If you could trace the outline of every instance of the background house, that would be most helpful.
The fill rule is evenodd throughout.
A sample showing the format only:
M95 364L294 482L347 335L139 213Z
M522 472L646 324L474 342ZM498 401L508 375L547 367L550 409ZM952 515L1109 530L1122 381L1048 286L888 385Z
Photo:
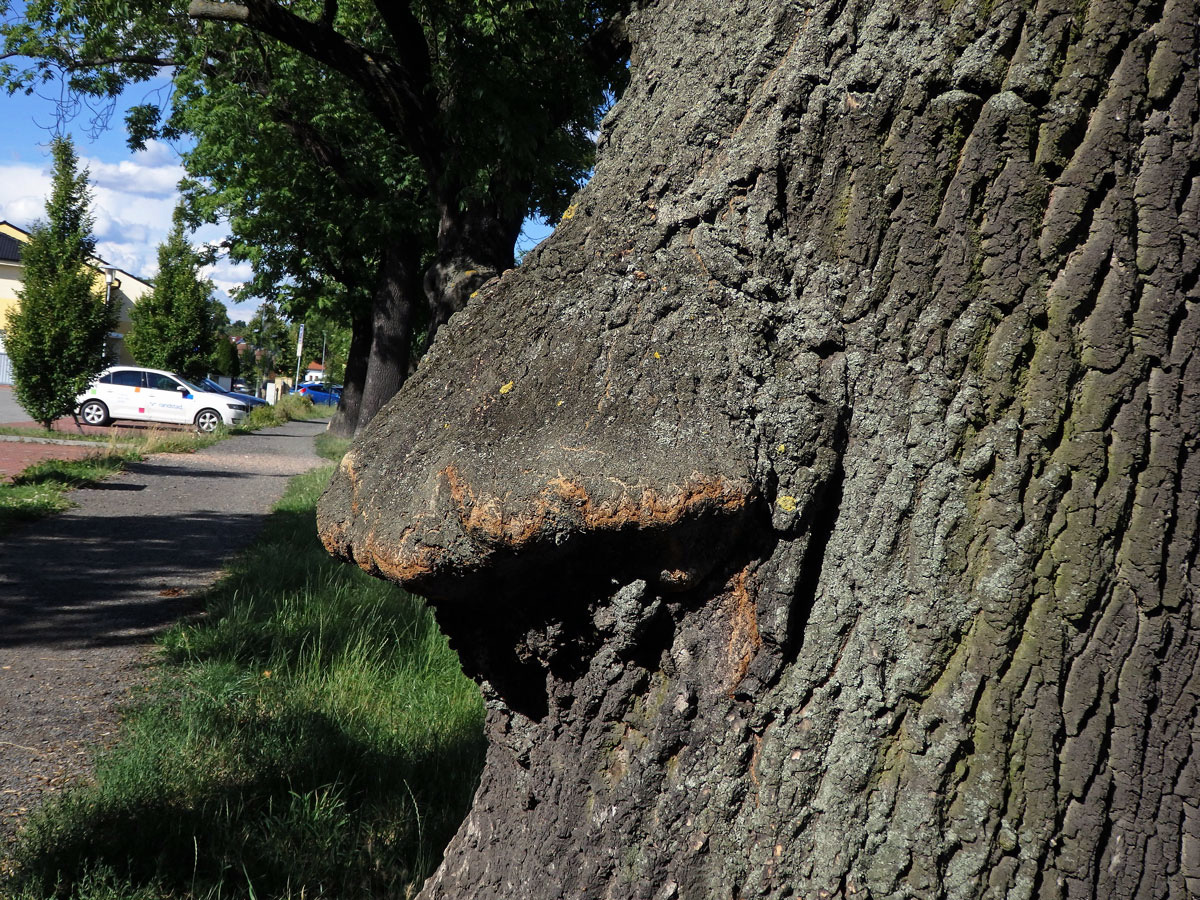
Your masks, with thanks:
M91 264L95 272L97 290L104 295L108 289L107 280L111 271L113 279L109 296L118 313L117 329L110 334L109 349L110 357L114 362L130 364L134 361L125 346L124 336L130 325L130 312L135 303L154 289L152 285L121 269L111 266L98 258ZM11 367L3 346L3 335L9 312L18 304L18 292L23 285L21 257L21 246L29 241L29 232L19 228L6 221L0 221L0 384L12 384Z

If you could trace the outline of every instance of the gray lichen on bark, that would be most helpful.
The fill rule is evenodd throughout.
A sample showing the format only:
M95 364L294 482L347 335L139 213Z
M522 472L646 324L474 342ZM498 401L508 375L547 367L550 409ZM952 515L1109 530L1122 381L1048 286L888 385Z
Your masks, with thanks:
M321 505L320 528L331 551L424 593L488 700L490 750L475 805L423 897L1183 897L1200 893L1200 789L1194 744L1198 690L1195 616L1200 399L1200 125L1196 2L794 2L673 0L641 6L631 17L632 85L605 122L596 174L556 232L521 268L489 283L443 331L413 378L349 452Z

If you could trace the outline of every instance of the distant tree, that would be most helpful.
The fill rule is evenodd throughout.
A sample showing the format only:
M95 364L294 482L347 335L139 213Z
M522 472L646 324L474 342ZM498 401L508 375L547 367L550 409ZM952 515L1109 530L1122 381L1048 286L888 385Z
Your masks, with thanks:
M201 378L207 373L217 337L214 320L213 286L199 275L200 257L186 240L182 223L177 221L167 239L158 249L159 269L153 292L134 306L131 315L131 327L126 339L130 351L138 363L176 372L190 378Z
M262 303L247 325L245 337L251 346L246 362L248 372L252 373L257 386L277 369L284 371L295 364L295 336L289 334L288 325L275 302L268 299Z
M7 351L12 361L17 399L35 420L48 429L55 419L73 413L76 398L108 363L106 340L117 319L96 287L96 272L88 263L94 259L95 246L87 169L80 171L71 138L58 137L52 142L53 174L51 194L46 209L47 220L34 225L29 243L23 248L24 286L18 291L19 305L9 316L6 337Z
M224 334L219 334L216 340L215 347L210 358L210 370L215 374L234 378L240 374L240 362L239 355L232 341Z
M429 0L425 2L249 2L80 0L68 3L0 1L0 10L23 9L0 25L0 57L19 61L0 65L0 84L29 92L46 80L60 78L71 100L113 98L130 84L173 73L169 103L138 105L126 113L131 145L189 133L198 140L184 164L231 227L260 281L292 258L311 257L306 271L341 282L345 290L319 298L335 301L353 333L341 403L330 430L349 435L368 421L412 370L412 348L420 347L491 278L514 266L513 245L527 213L557 219L592 165L599 118L626 81L624 19L631 0ZM265 232L271 245L256 245L255 235ZM307 310L287 309L289 317L307 316Z

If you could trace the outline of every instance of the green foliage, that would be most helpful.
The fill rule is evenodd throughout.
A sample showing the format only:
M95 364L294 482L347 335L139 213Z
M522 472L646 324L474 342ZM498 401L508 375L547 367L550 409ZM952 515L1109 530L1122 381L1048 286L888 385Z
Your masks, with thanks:
M294 372L295 358L295 343L288 326L277 304L268 300L261 304L247 325L243 336L252 348L246 355L242 365L243 371L256 382L261 382L277 372L291 376Z
M215 346L210 358L209 364L211 371L215 374L236 378L241 374L240 367L240 357L235 346L224 333L219 333L216 338Z
M125 342L137 363L178 373L189 379L200 379L208 373L212 354L218 339L213 316L212 283L199 277L200 259L185 239L182 223L176 222L166 241L158 247L159 270L152 293L134 305L131 315L131 326Z
M222 41L223 78L212 80L205 65L181 67L177 73L173 124L196 139L183 159L190 177L182 184L189 214L194 222L223 221L230 228L229 256L250 263L253 275L240 296L277 300L289 316L302 320L318 313L345 320L369 306L383 247L396 242L431 244L435 228L423 172L366 109L360 91L308 58L282 45L272 47L272 77L266 81L258 74L264 62L258 49L234 32L211 36L211 42Z
M95 254L87 170L79 171L73 144L68 138L57 137L51 147L54 163L51 195L46 208L47 220L34 225L29 243L22 248L23 280L17 308L9 314L6 344L13 366L17 399L37 422L48 428L55 419L73 413L76 398L108 363L106 340L115 325L115 315L95 288L96 271L89 266Z
M207 616L174 628L162 641L167 664L138 706L126 716L118 744L100 760L94 784L73 788L35 813L13 856L17 868L6 897L94 899L83 891L99 879L141 900L173 898L408 897L431 871L469 804L482 761L482 701L420 600L328 558L315 535L315 503L329 476L327 469L297 479L266 526L262 537L206 599Z
M345 379L345 369L351 338L351 328L328 317L319 315L307 318L305 361L321 361L322 348L324 352L324 374L321 380L342 384Z
M313 43L264 40L265 23L190 22L186 0L71 0L27 0L25 13L0 26L3 51L28 58L22 66L10 64L4 78L10 89L30 89L46 79L62 78L74 94L109 98L131 83L149 81L165 66L174 72L172 101L165 110L148 103L134 107L127 120L132 143L189 132L200 139L186 163L195 180L200 215L227 210L248 254L253 246L269 247L264 270L301 272L284 248L317 257L332 250L339 266L319 263L314 270L352 290L365 282L337 268L354 262L329 239L350 237L343 245L366 249L353 235L396 237L395 226L414 236L429 235L436 224L427 193L436 182L442 201L463 205L482 199L496 209L556 219L591 166L598 119L628 78L608 28L629 6L628 0L425 0L403 5L388 19L368 0L326 4L310 0L260 5L282 16L295 15L320 30L323 39ZM417 79L409 88L419 115L399 115L387 88L367 85L348 61L363 53ZM261 227L253 219L265 211L272 213ZM277 239L253 238L260 228ZM8 11L12 0L0 0L0 11Z

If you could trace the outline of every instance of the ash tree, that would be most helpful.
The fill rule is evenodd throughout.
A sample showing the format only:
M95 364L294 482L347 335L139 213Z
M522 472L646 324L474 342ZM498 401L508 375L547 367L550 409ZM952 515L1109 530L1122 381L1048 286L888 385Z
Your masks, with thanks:
M213 285L200 276L201 257L188 243L182 222L176 221L167 239L158 248L158 271L152 292L134 305L130 315L131 325L126 340L130 352L139 364L172 371L194 380L204 377L211 367L213 351L219 338L212 301Z
M182 185L190 216L196 221L224 221L230 230L229 256L251 263L252 276L240 296L277 299L285 315L296 320L338 319L351 325L352 339L344 389L330 431L348 436L368 421L398 387L422 348L420 325L429 318L422 283L423 264L431 255L435 228L420 168L367 113L354 86L297 52L278 46L272 52L274 78L267 80L255 74L264 63L260 45L245 34L232 33L220 82L180 71L171 128L191 133L196 143L183 157L189 176Z
M73 413L78 396L108 363L107 339L116 323L115 312L107 306L102 288L98 289L93 229L87 169L81 171L71 139L59 136L50 144L53 163L52 187L46 208L46 220L33 225L29 242L22 249L23 285L18 292L19 302L7 321L6 344L12 362L17 399L35 420L48 429L54 420Z

